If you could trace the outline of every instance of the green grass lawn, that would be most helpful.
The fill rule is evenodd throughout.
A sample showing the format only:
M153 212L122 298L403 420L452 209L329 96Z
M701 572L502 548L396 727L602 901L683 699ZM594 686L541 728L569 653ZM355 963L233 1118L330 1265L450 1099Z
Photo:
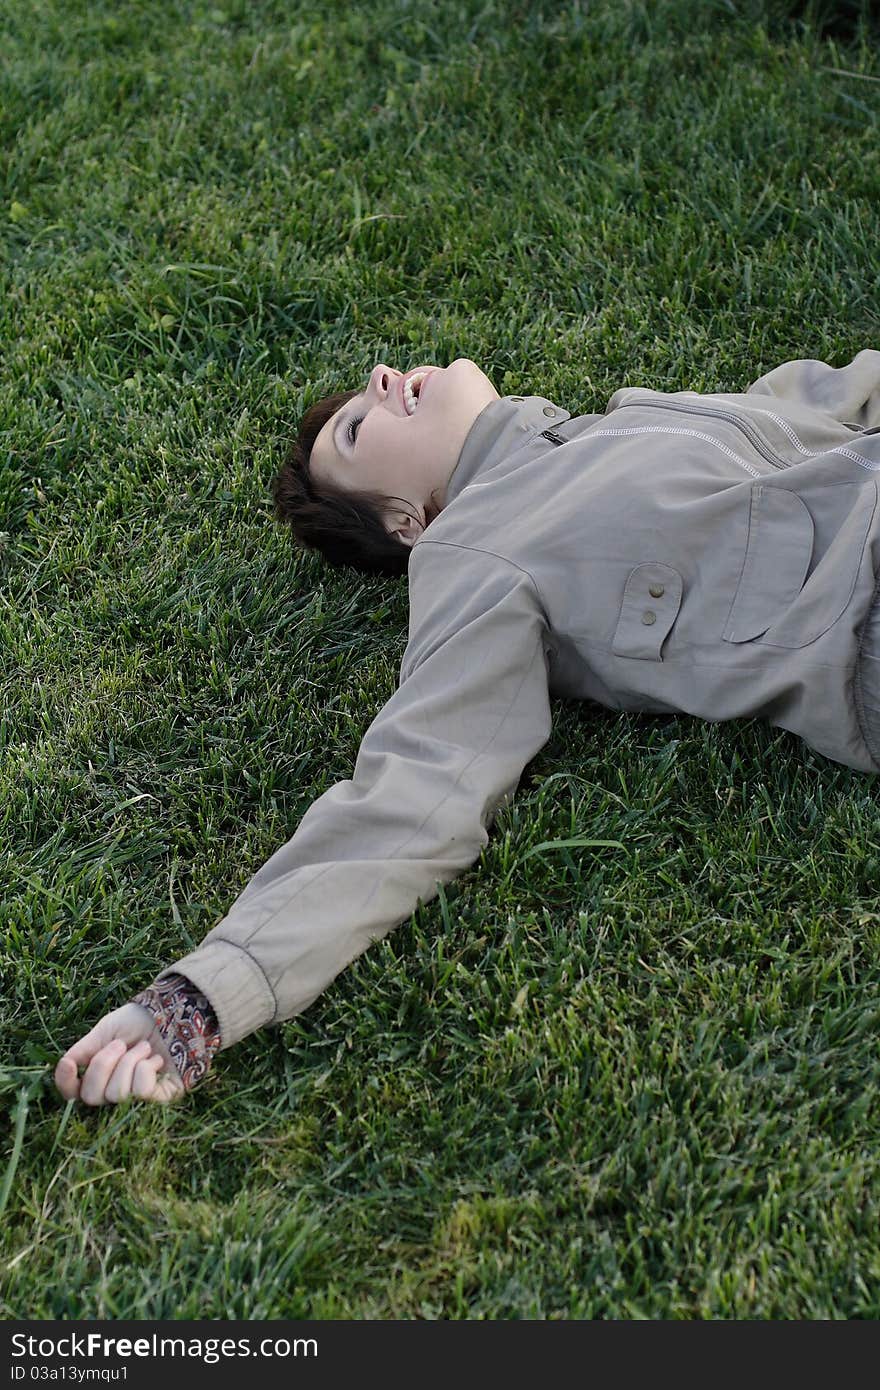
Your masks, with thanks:
M362 384L372 366L475 359L502 394L541 393L576 415L601 410L619 386L736 391L782 360L814 356L839 366L880 340L880 71L877 42L850 6L620 0L303 3L298 0L5 0L0 18L0 662L0 797L4 880L0 965L0 1313L2 1318L880 1318L880 786L767 725L639 717L557 700L551 741L530 765L478 864L352 965L306 1013L220 1054L208 1081L178 1106L66 1107L50 1078L60 1052L204 936L324 789L351 774L362 734L394 689L406 640L407 580L371 579L295 551L272 517L269 489L295 421L313 399ZM530 849L578 835L620 841L624 849Z

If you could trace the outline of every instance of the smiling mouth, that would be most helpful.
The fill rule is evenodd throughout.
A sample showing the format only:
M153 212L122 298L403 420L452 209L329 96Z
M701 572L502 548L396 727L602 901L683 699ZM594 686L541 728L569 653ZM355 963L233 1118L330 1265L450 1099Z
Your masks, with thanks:
M402 390L404 405L408 416L412 416L415 412L425 382L431 372L427 370L421 373L416 372L404 382Z

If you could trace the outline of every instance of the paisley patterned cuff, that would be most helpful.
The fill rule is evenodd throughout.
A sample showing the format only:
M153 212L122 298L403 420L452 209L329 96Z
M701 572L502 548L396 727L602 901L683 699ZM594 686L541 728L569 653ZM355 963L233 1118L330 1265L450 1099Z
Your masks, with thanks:
M221 1043L219 1027L215 1014L205 995L186 977L173 973L156 981L149 987L134 997L133 1002L147 1008L153 1016L161 1036L171 1055L185 1090L189 1091L206 1075Z

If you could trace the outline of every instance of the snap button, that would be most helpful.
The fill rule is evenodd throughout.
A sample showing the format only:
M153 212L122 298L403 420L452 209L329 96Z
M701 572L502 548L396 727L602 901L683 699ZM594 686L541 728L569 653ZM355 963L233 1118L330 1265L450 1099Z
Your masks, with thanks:
M665 587L660 584L654 584L649 587L649 592L652 597L658 598L664 595Z
M543 408L543 413L548 416L555 416L557 412L553 407L549 406Z
M650 610L645 610L642 615L642 619L641 620L644 625L651 625L655 623L656 619L656 615L654 611Z

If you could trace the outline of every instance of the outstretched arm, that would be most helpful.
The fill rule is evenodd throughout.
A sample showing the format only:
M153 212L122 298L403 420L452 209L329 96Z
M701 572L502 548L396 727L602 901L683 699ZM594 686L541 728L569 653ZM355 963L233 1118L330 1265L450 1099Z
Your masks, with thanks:
M364 735L352 778L337 783L311 805L292 838L261 868L199 947L161 974L157 983L179 973L204 995L219 1025L220 1047L227 1048L257 1028L292 1017L307 1007L351 960L436 895L438 882L449 882L478 858L499 805L515 792L523 769L550 737L550 720L545 617L532 579L504 559L442 543L422 541L410 562L410 632L398 688ZM149 1058L127 1058L118 1083L104 1075L123 1061L106 1052L109 1036L88 1066L97 1068L94 1082L81 1081L79 1096L100 1095L112 1101L149 1087ZM144 1098L167 1099L173 1078L164 1070L161 1094L155 1089ZM66 1055L83 1061L94 1029ZM101 1029L124 1011L120 1009L97 1025Z

